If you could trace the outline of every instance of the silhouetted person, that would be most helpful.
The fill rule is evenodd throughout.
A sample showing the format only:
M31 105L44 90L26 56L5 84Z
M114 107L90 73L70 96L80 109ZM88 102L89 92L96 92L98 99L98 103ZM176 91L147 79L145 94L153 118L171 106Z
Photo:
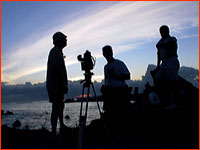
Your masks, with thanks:
M67 46L67 36L60 32L56 32L53 36L53 42L54 46L50 51L48 58L47 69L47 76L46 87L48 92L49 100L52 104L52 111L51 118L52 132L55 136L56 135L57 121L59 117L60 126L61 130L64 126L65 127L63 120L64 102L64 94L68 92L68 85L67 74L65 65L63 51L62 53L63 48Z
M130 93L132 89L128 87L125 81L130 79L130 73L126 65L120 60L114 58L113 56L113 52L112 47L107 45L102 48L103 54L107 61L107 63L104 67L105 84L102 86L101 90L103 99L104 119L106 123L107 129L113 143L121 145L126 145L131 138L132 136L130 129L132 128L131 111L130 97Z
M105 83L102 89L102 93L104 98L104 104L103 108L105 111L114 110L119 111L120 108L128 107L128 88L125 81L130 79L130 73L128 69L125 64L121 61L113 57L113 52L112 47L107 45L102 48L103 54L107 61L107 63L104 68L105 82Z
M161 94L161 95L165 95L165 100L163 101L164 105L168 106L173 104L171 103L173 103L171 95L175 86L176 82L178 79L178 73L180 66L178 58L177 50L178 48L177 43L177 39L174 37L170 36L169 27L165 25L164 25L160 27L161 40L160 38L159 42L156 45L158 51L157 52L157 69L156 67L157 72L155 73L154 80L155 85L157 86Z

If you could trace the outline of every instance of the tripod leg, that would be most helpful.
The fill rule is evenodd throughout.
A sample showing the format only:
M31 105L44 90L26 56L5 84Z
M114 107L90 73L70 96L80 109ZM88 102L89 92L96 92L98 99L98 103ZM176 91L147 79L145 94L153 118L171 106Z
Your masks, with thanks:
M91 83L92 87L95 97L99 111L101 117L102 114L98 101L95 90L93 83Z
M82 116L82 108L83 108L84 89L85 89L85 87L83 87L83 89L82 89L82 97L81 97L81 108L80 108L80 116L79 119L80 119L81 116ZM79 121L80 121L80 120Z
M89 96L90 90L90 85L88 86L87 97L86 107L85 114L85 124L86 122L88 109Z
M84 124L85 120L84 116L82 116L83 105L84 91L85 87L83 85L82 93L81 108L80 109L79 124L79 135L78 144L78 148L81 149L82 143L83 133L83 129L85 122Z

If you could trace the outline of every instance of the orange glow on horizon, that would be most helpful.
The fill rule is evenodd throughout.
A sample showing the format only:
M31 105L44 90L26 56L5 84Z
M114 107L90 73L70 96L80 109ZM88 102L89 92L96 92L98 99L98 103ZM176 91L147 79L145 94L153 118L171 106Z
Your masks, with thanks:
M82 95L78 95L80 96L76 96L76 98L82 98ZM87 94L85 94L84 93L83 98L86 98L87 96ZM89 94L89 98L90 97L93 95Z

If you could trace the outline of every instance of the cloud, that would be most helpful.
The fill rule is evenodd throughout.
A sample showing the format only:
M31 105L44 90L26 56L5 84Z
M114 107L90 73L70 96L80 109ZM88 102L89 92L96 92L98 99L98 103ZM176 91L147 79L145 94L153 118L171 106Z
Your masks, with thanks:
M102 58L101 49L104 45L109 44L113 46L116 53L121 53L125 51L131 50L147 42L156 40L160 37L158 31L160 25L165 24L169 25L173 33L181 33L182 37L192 36L194 35L184 33L184 28L199 27L199 12L198 2L176 1L169 1L157 2L153 1L149 2L134 2L128 1L126 2L120 2L109 7L99 8L91 13L89 8L87 13L80 15L79 19L73 20L72 21L54 28L55 29L48 29L44 31L45 35L36 41L29 39L17 46L12 53L3 58L1 72L3 81L16 82L18 78L46 70L46 64L49 51L52 46L52 33L59 31L66 33L68 37L68 46L64 52L67 57L66 65L77 63L76 57L80 54L84 53L86 49L89 49L96 58ZM78 78L75 74L73 78Z

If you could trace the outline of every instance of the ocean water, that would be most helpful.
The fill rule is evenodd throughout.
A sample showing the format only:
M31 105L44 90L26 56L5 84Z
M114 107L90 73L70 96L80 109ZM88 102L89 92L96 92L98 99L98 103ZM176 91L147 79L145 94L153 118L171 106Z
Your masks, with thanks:
M27 129L39 129L43 127L47 128L49 131L51 128L50 120L51 114L52 104L47 101L49 100L44 100L46 101L39 101L27 103L2 103L1 106L1 110L5 110L4 111L5 114L8 110L14 113L14 115L1 115L1 125L7 125L12 127L12 124L17 120L19 120L22 124L20 128L22 129L26 128ZM80 108L81 104L82 103L79 102L75 103L65 103L64 116L69 115L70 119L65 119L64 117L64 122L66 126L70 127L74 127L78 126L79 122ZM99 109L98 111L97 103L95 102L89 102L87 122L88 125L92 120L100 118ZM99 102L101 109L103 104ZM85 104L84 102L84 107L82 108L85 108ZM59 121L58 123L58 128L59 126Z

